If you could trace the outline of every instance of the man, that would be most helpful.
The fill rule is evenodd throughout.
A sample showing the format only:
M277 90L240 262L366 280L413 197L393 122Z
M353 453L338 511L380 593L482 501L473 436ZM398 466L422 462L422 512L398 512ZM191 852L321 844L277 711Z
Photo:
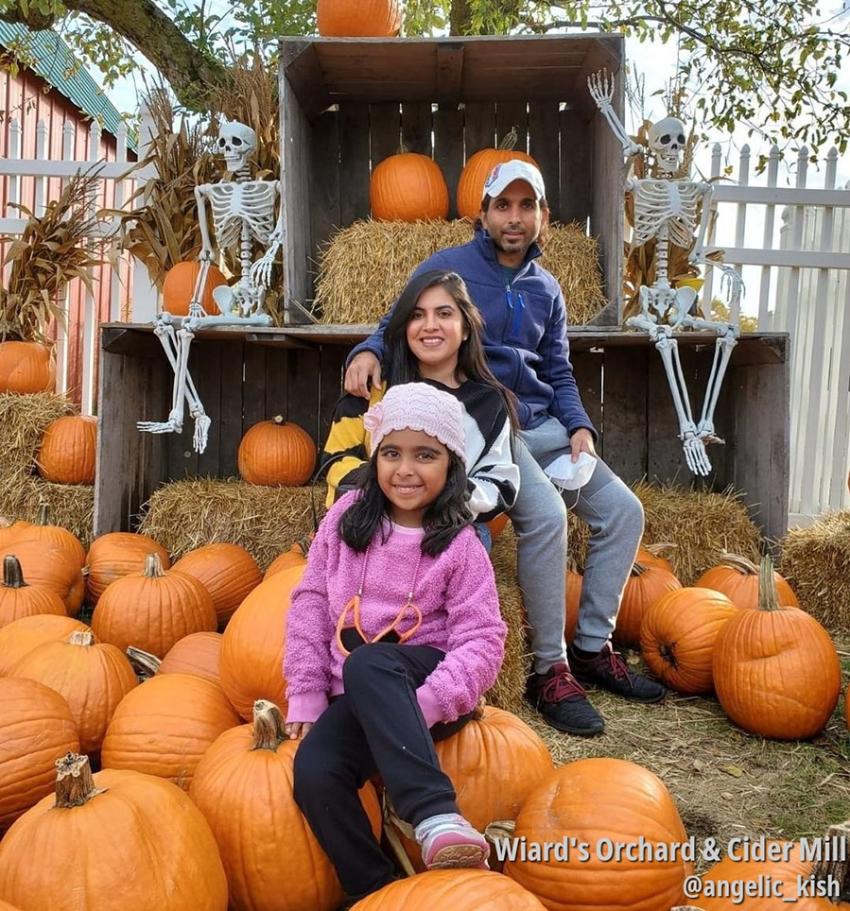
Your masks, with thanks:
M419 266L415 274L430 269L452 269L461 275L485 321L484 348L493 374L517 396L520 426L515 456L521 473L517 501L509 513L517 535L518 578L530 626L534 665L525 696L552 727L584 736L601 733L605 723L589 701L581 683L592 684L640 702L658 702L666 695L663 686L631 671L610 643L620 602L643 532L643 509L631 490L598 458L592 476L579 490L565 492L572 509L589 524L591 532L575 640L567 651L564 639L566 524L566 504L543 469L568 452L574 464L584 452L596 458L594 443L597 435L583 407L570 363L563 295L554 276L535 262L541 251L537 242L548 228L549 213L542 176L535 166L516 159L496 166L488 177L474 239L466 245L439 251ZM368 387L381 381L382 330L387 316L375 334L354 349L345 378L345 391L368 397Z

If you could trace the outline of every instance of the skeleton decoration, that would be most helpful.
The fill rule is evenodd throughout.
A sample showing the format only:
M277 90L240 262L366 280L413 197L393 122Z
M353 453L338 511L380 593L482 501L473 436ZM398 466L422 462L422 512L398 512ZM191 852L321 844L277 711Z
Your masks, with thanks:
M722 270L721 289L726 295L732 312L737 312L743 287L740 273L730 266L706 258L704 246L710 211L711 184L690 179L690 175L677 177L686 140L684 123L676 117L666 117L651 126L648 136L648 150L654 158L658 177L626 180L625 190L633 194L634 210L633 249L656 238L656 277L652 285L639 287L640 315L627 318L626 325L647 332L661 355L677 413L686 463L694 474L705 476L712 470L705 444L725 442L715 434L713 418L726 370L739 333L737 324L716 322L701 318L695 311L696 291L690 287L672 288L668 274L669 244L688 250L688 262ZM717 333L714 358L699 423L694 422L674 331L679 329L710 330ZM622 146L627 159L646 150L631 140L613 108L614 82L604 70L588 77L588 88L599 109Z
M249 162L257 147L256 134L249 126L236 122L223 122L219 132L216 146L234 180L196 186L195 193L202 243L200 266L187 317L176 317L165 311L154 321L154 331L161 343L175 376L171 410L165 422L142 421L137 423L138 430L155 433L181 432L186 404L195 423L193 442L195 452L205 451L210 422L188 370L189 349L197 329L214 326L269 326L272 320L263 308L273 265L283 240L283 206L275 222L275 208L280 192L280 181L254 180ZM208 203L211 210L214 233L220 247L237 253L242 273L234 286L217 286L211 294L220 311L219 316L209 316L201 305L214 252L207 219ZM267 249L254 263L252 252L255 241Z

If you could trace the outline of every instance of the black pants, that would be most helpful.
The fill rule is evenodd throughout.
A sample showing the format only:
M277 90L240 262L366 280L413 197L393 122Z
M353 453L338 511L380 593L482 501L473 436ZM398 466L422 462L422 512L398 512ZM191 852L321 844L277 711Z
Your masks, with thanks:
M436 724L429 732L414 693L444 657L442 650L427 646L409 646L381 642L362 645L353 650L343 665L344 694L332 701L299 746L294 763L294 798L323 849L335 867L346 895L359 897L382 887L394 878L394 866L375 839L356 791L378 771L399 817L415 826L432 815L457 812L455 791L449 778L440 769L433 742L452 735L470 719L470 714L450 724Z

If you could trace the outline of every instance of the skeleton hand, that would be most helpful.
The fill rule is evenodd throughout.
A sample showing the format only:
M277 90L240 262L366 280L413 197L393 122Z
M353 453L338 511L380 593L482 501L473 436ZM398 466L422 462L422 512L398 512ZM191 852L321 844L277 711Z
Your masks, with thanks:
M593 99L601 111L610 110L615 88L614 80L610 78L607 70L604 69L596 73L589 75L587 81L588 89Z
M251 281L254 286L263 289L267 289L270 281L272 269L281 244L279 239L275 239L264 255L251 267L250 274Z
M727 301L732 309L739 302L744 292L745 288L742 277L739 271L730 265L723 264L719 264L722 274L720 283L721 293L725 295Z
M705 444L702 438L689 431L683 435L683 447L686 463L693 474L703 476L707 476L710 472L712 467L707 455L705 448Z

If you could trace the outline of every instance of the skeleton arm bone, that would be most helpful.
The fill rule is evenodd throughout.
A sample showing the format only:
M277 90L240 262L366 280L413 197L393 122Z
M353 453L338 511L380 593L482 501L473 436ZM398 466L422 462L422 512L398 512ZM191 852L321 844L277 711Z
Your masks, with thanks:
M643 148L631 140L613 108L611 101L613 97L615 84L613 78L609 77L608 71L604 69L589 76L587 82L589 91L598 108L605 118L615 136L620 142L627 157L631 157L641 152Z
M251 267L250 277L253 284L262 289L268 288L275 259L283 243L284 237L284 212L280 181L274 181L275 192L279 200L279 212L277 224L269 237L269 244L268 248L261 258Z
M210 185L204 184L195 187L195 196L202 242L202 248L199 256L200 266L189 307L189 315L194 316L205 316L206 312L201 303L206 289L209 267L213 259L213 247L210 239L207 221L206 202L205 197L210 189Z

